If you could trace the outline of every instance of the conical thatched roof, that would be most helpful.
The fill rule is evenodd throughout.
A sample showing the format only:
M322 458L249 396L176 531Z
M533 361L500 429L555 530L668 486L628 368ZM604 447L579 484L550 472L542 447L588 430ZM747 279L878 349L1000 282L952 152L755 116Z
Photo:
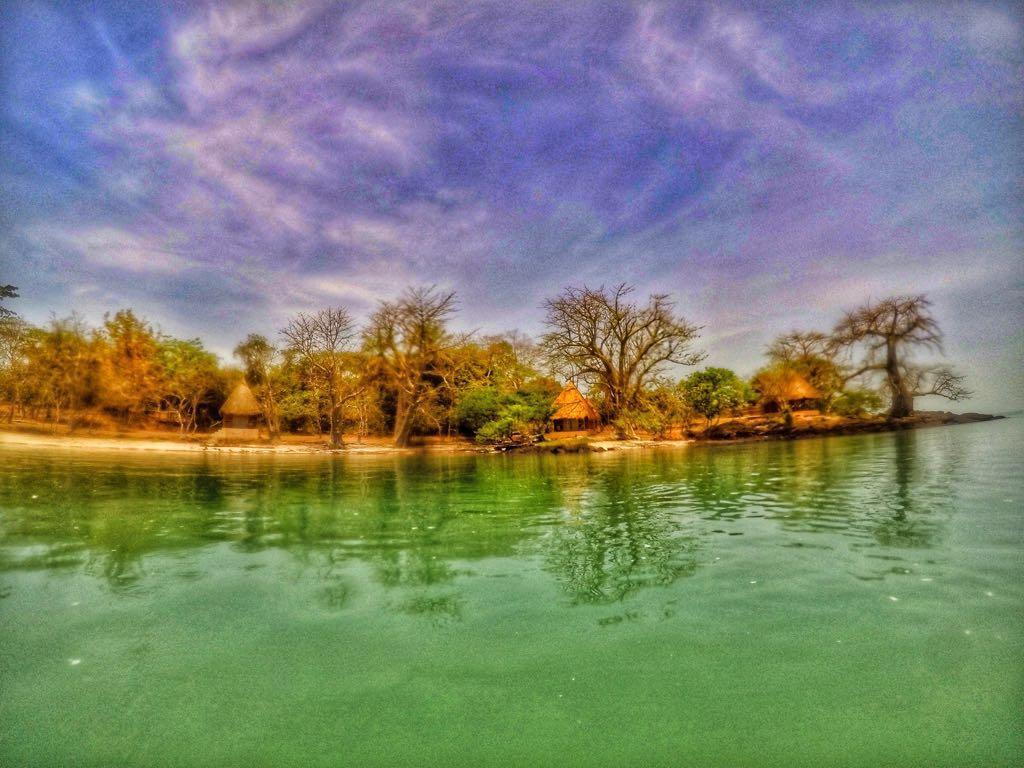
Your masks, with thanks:
M253 393L246 383L242 380L233 390L228 398L221 407L221 415L237 415L246 416L259 415L262 411Z
M791 401L820 399L822 395L805 377L794 371L785 370L781 371L770 370L764 372L757 376L754 382L755 387L765 399L773 401Z
M599 414L595 407L582 394L572 382L568 382L552 404L557 408L552 417L553 420L570 419L588 419L596 422L600 420Z
M786 382L787 386L785 396L790 400L815 399L821 398L821 393L805 378L799 374L795 374Z

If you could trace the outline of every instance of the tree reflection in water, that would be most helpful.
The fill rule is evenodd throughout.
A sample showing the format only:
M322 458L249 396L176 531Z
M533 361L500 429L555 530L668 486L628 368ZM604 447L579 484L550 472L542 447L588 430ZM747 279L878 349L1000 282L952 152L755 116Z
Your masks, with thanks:
M630 460L584 466L574 479L578 484L566 509L563 524L553 529L547 561L550 569L577 601L594 603L617 602L648 586L665 585L696 571L698 540L691 521L675 516L654 491L663 485L651 482L661 478L661 474L642 471ZM666 456L652 457L654 467L663 466Z
M367 577L391 596L386 606L444 623L460 620L468 604L461 590L479 563L504 559L523 569L541 564L576 604L622 602L644 589L667 585L696 572L709 537L736 534L757 519L773 521L800 546L818 534L829 534L828 545L885 550L879 557L898 558L901 550L929 548L941 535L950 500L963 471L955 445L941 452L920 451L918 432L889 435L593 456L471 456L331 459L270 457L90 457L12 451L0 476L0 571L80 570L123 592L145 585L150 567L159 562L161 578L202 578L205 554L220 546L245 557L284 551L298 578L311 580L323 608L336 611L348 608Z

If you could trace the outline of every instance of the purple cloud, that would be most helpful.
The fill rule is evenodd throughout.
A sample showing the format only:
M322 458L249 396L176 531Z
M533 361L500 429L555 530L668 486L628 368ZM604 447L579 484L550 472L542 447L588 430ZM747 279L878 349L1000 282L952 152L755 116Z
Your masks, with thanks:
M90 314L132 303L175 333L205 336L223 353L247 330L272 331L296 309L342 302L359 314L410 282L438 282L459 291L465 327L537 329L540 301L565 283L633 281L640 289L675 292L688 316L705 325L711 360L750 372L771 335L793 327L828 326L842 307L894 291L927 290L936 298L956 358L978 371L979 406L1024 402L1020 369L1022 18L1011 4L775 6L771 4L625 3L239 3L74 11L15 2L2 39L4 143L0 163L7 217L0 225L5 280L20 284L30 318L73 306Z

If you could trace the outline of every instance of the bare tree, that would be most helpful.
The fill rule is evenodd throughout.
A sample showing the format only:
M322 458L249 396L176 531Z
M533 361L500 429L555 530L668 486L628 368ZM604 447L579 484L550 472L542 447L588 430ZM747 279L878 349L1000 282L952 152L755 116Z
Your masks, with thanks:
M937 365L932 367L914 368L908 372L908 381L914 396L936 395L953 401L957 401L968 398L971 393L965 386L966 376L957 373L947 365Z
M954 401L968 397L971 393L963 387L964 378L944 366L927 368L916 366L909 359L914 348L942 352L942 335L937 323L930 313L930 303L924 295L893 297L865 305L846 314L833 331L833 342L839 349L862 349L863 358L846 379L876 372L883 374L891 401L889 418L901 418L913 414L915 396L938 395Z
M440 292L434 287L422 287L407 290L397 301L381 303L364 332L364 344L373 357L374 365L397 396L393 438L395 447L404 447L408 445L415 419L429 400L433 389L431 377L441 366L445 353L458 342L446 330L446 320L454 312L455 294Z
M636 407L645 384L659 374L667 364L696 365L705 355L690 348L701 330L675 314L674 302L665 294L653 294L643 306L628 299L634 288L624 283L611 288L566 288L559 296L545 302L547 332L541 340L553 367L597 386L606 394L610 418L615 418L626 409Z
M528 336L517 330L513 330L497 335L485 336L481 340L486 356L486 368L485 375L488 380L500 382L519 392L528 378L539 373L543 363L539 346Z
M767 348L767 355L774 368L785 367L802 376L817 389L821 396L820 403L823 410L828 410L835 397L842 391L850 372L844 370L837 359L837 348L831 336L820 332L812 331L808 332L792 331L776 338Z
M794 363L800 360L817 357L829 357L832 352L832 338L826 334L814 331L806 332L792 331L776 338L768 348L767 353L769 358L776 362Z
M343 447L343 409L346 403L360 395L365 387L360 385L353 364L352 343L357 334L355 324L350 315L344 308L323 309L313 314L299 313L280 333L286 339L288 351L298 356L323 382L329 401L329 416L331 448Z

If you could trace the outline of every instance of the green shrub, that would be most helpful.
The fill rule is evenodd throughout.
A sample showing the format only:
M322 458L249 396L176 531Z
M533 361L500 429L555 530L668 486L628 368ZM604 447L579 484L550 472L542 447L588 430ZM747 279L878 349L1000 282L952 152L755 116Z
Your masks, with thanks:
M681 390L686 401L695 412L705 417L709 423L722 414L740 407L745 403L748 396L748 388L733 371L728 369L711 367L694 373L680 383Z
M495 387L478 387L465 392L455 407L455 420L459 430L464 434L475 434L487 424L498 418L502 409L502 395Z
M478 442L487 443L506 439L516 432L527 434L541 431L552 411L551 404L553 399L549 392L541 388L526 387L514 393L502 393L495 387L481 387L467 391L455 407L455 419L461 433L475 435Z
M831 406L831 410L841 416L855 418L880 411L883 405L881 398L876 392L869 390L852 390L841 394L834 400Z
M502 440L509 439L516 430L516 425L514 420L508 416L490 421L480 427L476 434L475 438L476 442L483 444L499 442Z

